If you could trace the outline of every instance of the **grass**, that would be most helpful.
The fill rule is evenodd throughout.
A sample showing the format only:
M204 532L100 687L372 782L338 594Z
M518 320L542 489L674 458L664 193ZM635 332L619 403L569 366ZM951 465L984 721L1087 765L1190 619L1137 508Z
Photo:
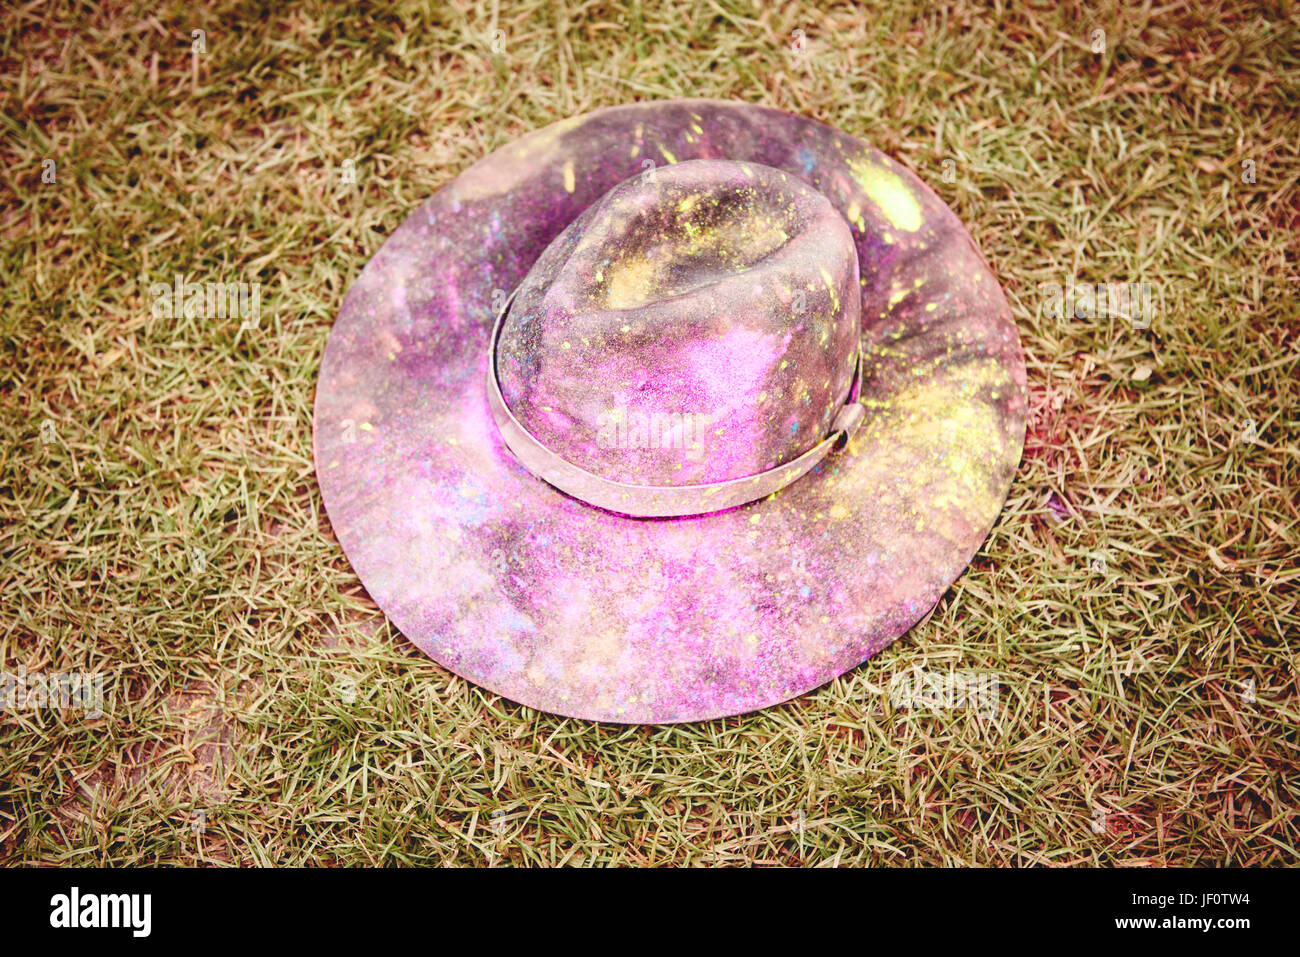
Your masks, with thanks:
M3 317L0 322L0 671L104 673L105 715L53 709L0 712L0 861L10 864L318 864L1285 865L1299 860L1300 584L1296 255L1300 221L1300 19L1292 3L1119 7L894 3L878 10L705 0L628 6L541 1L487 6L25 3L5 12L0 60ZM1014 304L1029 364L1032 419L1019 478L990 541L928 619L877 658L810 696L743 718L679 727L607 727L535 713L470 686L426 659L384 621L333 540L313 475L310 424L316 369L333 317L364 262L420 201L484 153L548 122L604 105L679 95L752 100L814 116L872 141L927 179L968 224ZM262 282L261 324L153 317L147 287L180 273L198 282ZM1044 315L1040 282L1151 282L1161 305L1151 325ZM889 682L914 668L994 672L1002 685L996 714L896 708ZM205 29L206 52L192 54L192 29Z

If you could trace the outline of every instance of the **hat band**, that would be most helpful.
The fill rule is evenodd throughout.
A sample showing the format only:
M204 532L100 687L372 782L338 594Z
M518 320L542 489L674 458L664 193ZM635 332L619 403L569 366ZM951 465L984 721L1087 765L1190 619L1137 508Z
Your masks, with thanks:
M516 459L532 474L584 503L630 517L677 517L705 514L745 504L779 491L813 469L839 442L849 440L865 419L865 407L858 401L861 385L862 365L860 348L856 354L853 380L848 397L832 423L830 432L822 441L791 461L751 476L721 482L682 486L642 486L611 481L575 465L541 443L512 414L501 392L496 363L498 338L515 296L512 292L497 317L490 336L486 382L490 410L504 442Z

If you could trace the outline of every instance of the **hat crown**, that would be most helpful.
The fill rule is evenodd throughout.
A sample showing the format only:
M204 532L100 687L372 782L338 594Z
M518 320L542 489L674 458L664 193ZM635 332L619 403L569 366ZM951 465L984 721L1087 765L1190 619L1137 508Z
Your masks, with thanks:
M497 340L497 373L503 398L520 424L542 444L572 464L610 481L635 485L678 486L722 482L753 475L797 458L825 438L853 383L861 309L857 255L849 227L824 196L785 172L757 164L703 159L649 171L615 186L550 243L519 287Z

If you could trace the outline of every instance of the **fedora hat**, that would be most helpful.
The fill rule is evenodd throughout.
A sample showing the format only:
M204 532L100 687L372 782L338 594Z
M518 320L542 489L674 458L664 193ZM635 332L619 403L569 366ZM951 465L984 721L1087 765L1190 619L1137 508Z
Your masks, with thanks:
M1001 289L956 216L909 171L859 140L813 120L750 104L680 99L605 109L557 123L499 148L441 188L384 243L351 288L325 347L315 403L315 463L333 531L368 592L403 634L449 670L526 706L573 717L631 723L682 722L742 713L804 694L865 661L925 616L969 562L996 520L1020 459L1025 429L1025 372L1017 333Z

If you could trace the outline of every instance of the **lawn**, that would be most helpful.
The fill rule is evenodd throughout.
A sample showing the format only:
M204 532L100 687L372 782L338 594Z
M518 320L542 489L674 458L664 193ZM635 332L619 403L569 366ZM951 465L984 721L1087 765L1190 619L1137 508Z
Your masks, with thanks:
M1033 5L774 5L715 0L644 4L537 2L514 4L19 4L4 12L0 99L4 309L0 324L0 672L102 675L103 713L53 708L0 710L0 862L51 864L1259 865L1300 863L1300 391L1296 256L1300 231L1300 15L1293 4ZM527 131L600 106L685 95L744 99L814 116L873 143L925 178L967 224L1012 301L1028 364L1030 421L1023 461L1001 519L975 561L922 623L867 664L800 700L737 718L673 727L598 725L534 712L472 686L426 658L388 624L350 569L325 517L312 463L311 409L322 347L350 282L407 213L471 162ZM258 322L160 315L152 285L260 282ZM996 708L906 708L891 693L901 678L996 675ZM1146 282L1151 309L1054 308L1052 286Z

